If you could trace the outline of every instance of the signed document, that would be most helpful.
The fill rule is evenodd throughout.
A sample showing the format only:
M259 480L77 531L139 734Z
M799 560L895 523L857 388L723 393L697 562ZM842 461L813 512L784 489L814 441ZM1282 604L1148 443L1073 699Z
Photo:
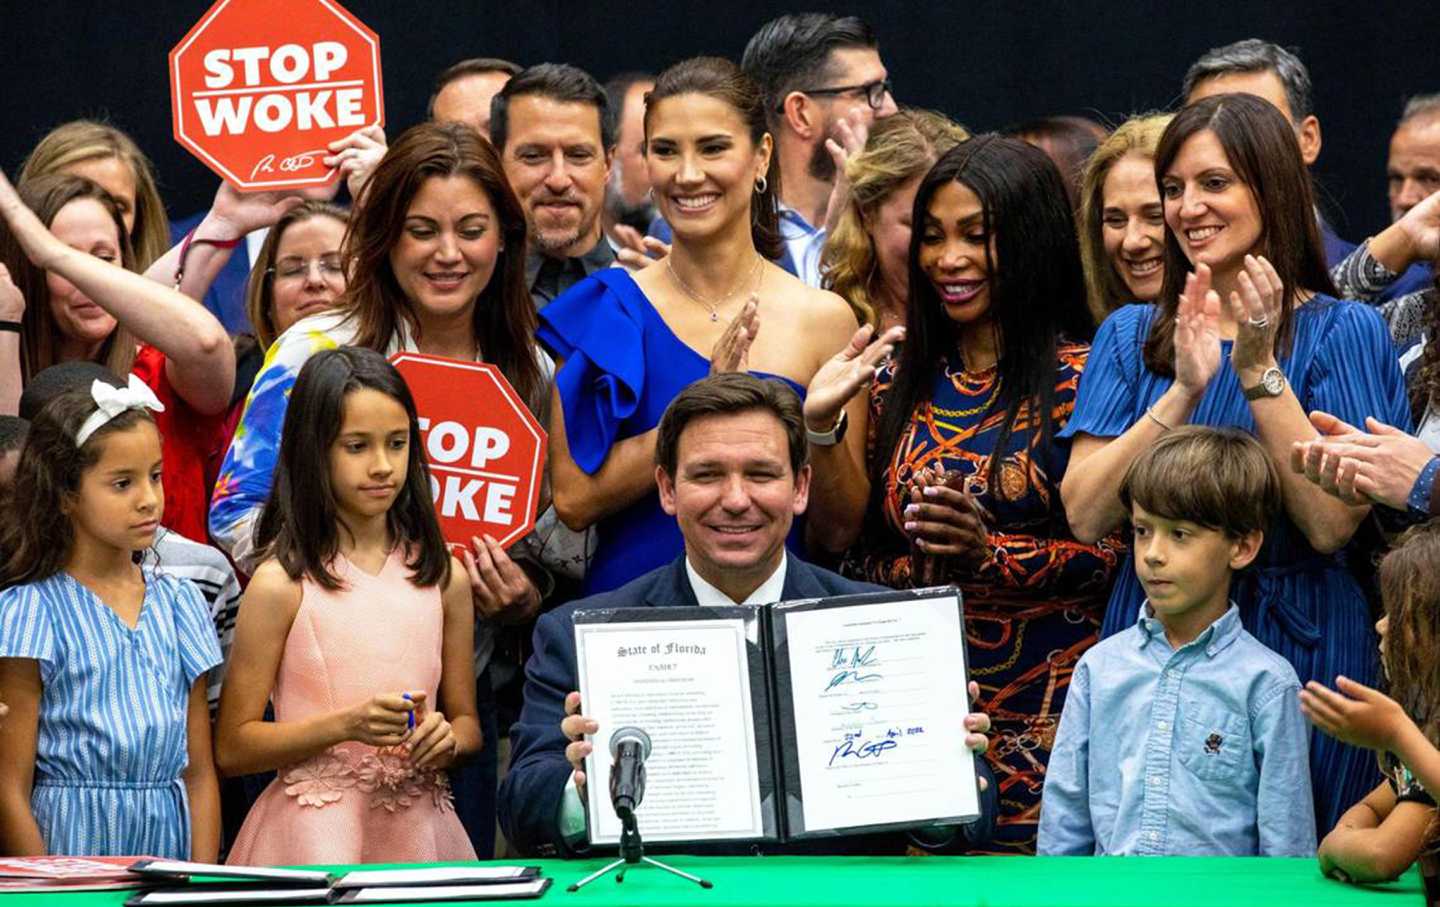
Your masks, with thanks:
M652 750L645 764L648 783L636 815L644 840L654 842L763 839L774 834L773 802L768 824L761 806L762 788L774 788L769 737L758 608L667 608L600 612L616 619L593 622L578 612L576 622L577 662L584 709L601 727L586 765L590 841L595 844L618 843L622 826L610 803L611 735L621 727L638 727L652 739Z
M963 718L969 711L962 611L958 589L875 592L754 607L675 607L576 611L577 670L584 712L600 724L587 763L587 824L591 844L616 844L622 831L609 796L612 736L618 728L637 727L652 739L643 798L635 812L640 832L646 842L775 841L964 824L980 816L974 757L964 746Z
M974 759L964 744L963 716L969 711L961 603L955 590L937 590L867 603L854 597L776 606L774 622L780 680L779 710L787 744L785 753L790 835L862 827L954 824L978 817L979 801Z

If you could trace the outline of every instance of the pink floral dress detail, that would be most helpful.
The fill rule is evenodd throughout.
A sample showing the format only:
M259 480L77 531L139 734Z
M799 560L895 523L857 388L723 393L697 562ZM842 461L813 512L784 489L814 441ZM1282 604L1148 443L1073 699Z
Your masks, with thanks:
M250 810L227 861L250 865L339 864L475 860L474 851L454 811L448 778L443 771L415 769L404 746L379 748L349 741L282 770ZM305 579L302 600L286 641L272 697L277 721L300 720L359 703L379 693L423 690L432 704L439 694L444 611L438 587L423 589L412 586L401 553L393 553L377 575L369 575L341 557L333 567L346 586L334 592Z

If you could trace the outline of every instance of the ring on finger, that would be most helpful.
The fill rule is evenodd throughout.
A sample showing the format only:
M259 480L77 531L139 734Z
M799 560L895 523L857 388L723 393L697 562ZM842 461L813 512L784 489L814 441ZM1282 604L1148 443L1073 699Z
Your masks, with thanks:
M1268 318L1253 319L1248 319L1248 324L1253 327L1262 329L1268 326L1269 322Z

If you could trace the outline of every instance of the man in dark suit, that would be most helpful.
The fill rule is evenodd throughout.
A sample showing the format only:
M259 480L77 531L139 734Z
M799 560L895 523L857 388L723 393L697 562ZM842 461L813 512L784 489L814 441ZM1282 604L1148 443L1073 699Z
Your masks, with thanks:
M499 819L508 840L525 853L574 855L585 848L583 760L593 746L584 737L600 732L596 722L580 714L573 618L576 609L751 604L849 594L879 589L805 563L785 551L785 540L794 518L805 511L811 479L806 430L798 399L782 382L762 380L742 372L712 376L691 385L670 404L658 428L655 475L663 508L676 518L687 546L684 556L617 589L574 602L541 616L534 633L534 654L527 663L523 711L511 732L512 762L500 790ZM906 842L895 834L839 838L808 848L786 845L785 851L902 853ZM956 841L978 842L987 837L995 808L989 801L982 807L986 818L963 831L936 829L937 834L912 835L911 842L923 847L942 847ZM987 746L988 716L976 713L964 717L968 747L980 753ZM697 849L736 852L735 845Z

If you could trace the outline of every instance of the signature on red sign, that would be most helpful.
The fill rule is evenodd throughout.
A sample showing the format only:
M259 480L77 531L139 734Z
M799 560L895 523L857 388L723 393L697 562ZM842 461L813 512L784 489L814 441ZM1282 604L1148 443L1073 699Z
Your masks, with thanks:
M275 154L269 154L262 157L249 174L251 179L255 178L258 173L274 173L277 167L282 172L296 172L312 166L317 158L325 153L323 149L302 152L275 163Z

